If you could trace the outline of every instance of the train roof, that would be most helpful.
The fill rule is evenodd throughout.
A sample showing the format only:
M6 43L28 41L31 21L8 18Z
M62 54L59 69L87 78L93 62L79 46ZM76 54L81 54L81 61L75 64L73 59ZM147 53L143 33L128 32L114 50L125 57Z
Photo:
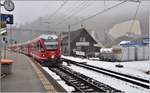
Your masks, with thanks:
M44 34L40 36L37 38L48 39L57 39L58 37L58 36L54 34L50 34L48 35Z
M55 34L43 34L41 35L35 39L33 40L28 40L28 41L16 44L12 45L15 46L25 45L31 42L34 42L40 39L58 39L58 36Z

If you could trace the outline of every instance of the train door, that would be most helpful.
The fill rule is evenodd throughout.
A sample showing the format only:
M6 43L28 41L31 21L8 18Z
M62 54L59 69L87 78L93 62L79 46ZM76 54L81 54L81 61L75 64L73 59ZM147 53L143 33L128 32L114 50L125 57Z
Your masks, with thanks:
M38 56L39 58L40 52L39 53L40 46L39 42L36 42L35 45L35 52L34 52L36 56Z
M42 57L41 56L44 52L44 47L43 49L42 45L40 41L38 41L35 46L36 46L36 54L38 57Z
M41 53L45 52L44 49L44 48L41 43L40 41L38 47L39 45L39 52L43 52Z

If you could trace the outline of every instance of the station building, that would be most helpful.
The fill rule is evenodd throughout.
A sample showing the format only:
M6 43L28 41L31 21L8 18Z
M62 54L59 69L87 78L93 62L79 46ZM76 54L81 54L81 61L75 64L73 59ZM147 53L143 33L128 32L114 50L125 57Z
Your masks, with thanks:
M79 55L83 56L92 55L94 56L96 52L98 53L100 49L100 47L95 45L97 45L97 44L96 40L93 38L89 31L88 31L84 28L83 28L73 31L70 32L70 55L72 56ZM69 51L68 46L68 32L66 32L66 33L62 35L62 51L63 55L68 55L68 49Z

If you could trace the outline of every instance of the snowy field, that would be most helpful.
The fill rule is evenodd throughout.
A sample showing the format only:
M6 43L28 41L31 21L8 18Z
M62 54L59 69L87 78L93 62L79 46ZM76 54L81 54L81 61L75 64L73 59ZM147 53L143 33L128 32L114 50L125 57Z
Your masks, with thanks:
M116 64L120 64L117 62L112 62L96 61L86 59L71 57L61 56L64 58L65 58L79 62L87 62L87 64L95 66L100 67L111 70L122 73L138 77L146 79L149 79L150 81L150 75L144 73L149 69L150 69L150 62L148 61L140 61L124 62L119 63L124 66L123 68L119 68L115 67ZM74 65L70 65L72 66L68 66L72 69L85 75L95 79L99 81L109 85L117 89L119 89L123 91L125 91L125 93L150 93L150 90L134 85L130 83L119 80L112 77L107 76L99 73L82 68ZM62 64L66 65L68 64L64 63Z
M150 75L146 74L145 72L149 70L150 70L150 63L149 59L148 61L137 61L125 62L121 62L119 63L124 66L123 68L119 68L114 65L120 64L118 63L120 62L111 62L99 61L84 59L75 57L71 57L63 56L61 57L64 58L79 62L86 62L87 64L103 68L118 72L134 76L149 80L150 80Z

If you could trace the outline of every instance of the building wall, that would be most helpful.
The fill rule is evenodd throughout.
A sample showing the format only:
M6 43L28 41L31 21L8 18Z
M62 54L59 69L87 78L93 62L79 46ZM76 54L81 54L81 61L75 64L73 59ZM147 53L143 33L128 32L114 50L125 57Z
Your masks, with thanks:
M92 52L98 51L100 50L92 45L96 44L96 42L87 31L83 30L75 39L71 41L70 48L71 46L70 50L70 54L73 55L75 55L75 51L74 53L73 50L81 51L87 53L85 54ZM63 55L67 55L68 51L68 38L64 38L62 42L63 47L62 45L62 51ZM76 42L89 42L89 46L78 46L77 47ZM70 34L72 34L71 32Z

